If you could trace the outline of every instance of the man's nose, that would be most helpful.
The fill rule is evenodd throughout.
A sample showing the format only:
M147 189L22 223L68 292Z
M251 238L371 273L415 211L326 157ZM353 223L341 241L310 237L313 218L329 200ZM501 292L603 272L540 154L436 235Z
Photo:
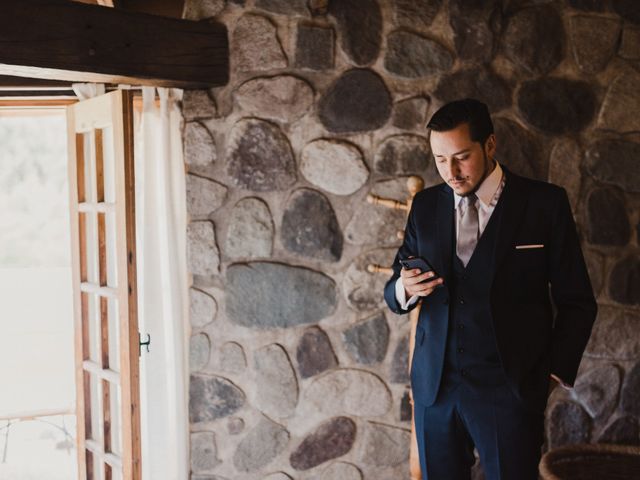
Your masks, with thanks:
M449 161L447 165L448 170L449 178L455 178L457 177L459 173L459 169L456 161Z

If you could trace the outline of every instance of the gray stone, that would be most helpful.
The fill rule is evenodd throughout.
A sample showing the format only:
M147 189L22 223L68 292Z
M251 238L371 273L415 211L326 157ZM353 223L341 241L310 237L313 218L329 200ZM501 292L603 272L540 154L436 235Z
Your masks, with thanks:
M640 131L640 118L632 113L640 108L640 99L636 92L640 91L640 74L636 73L624 73L615 78L609 87L601 106L596 125L598 129L609 130L622 133L635 132Z
M489 25L484 19L476 16L470 16L450 14L449 18L450 24L454 34L454 44L459 58L465 60L470 60L478 62L489 62L493 56L494 44L494 37Z
M390 393L383 381L377 376L366 371L351 369L340 369L327 372L315 378L305 391L305 400L309 402L322 412L331 415L337 415L341 414L368 417L380 416L388 412L392 403Z
M611 364L607 364L590 370L585 374L579 376L575 384L575 393L588 413L595 418L605 418L609 416L617 406L621 380L621 374L620 369L616 366Z
M615 188L609 187L601 187L593 190L589 195L587 203L587 238L590 243L600 245L623 246L628 243L631 235L631 229L625 203L624 195Z
M594 293L597 298L602 289L604 281L604 255L594 250L584 249L583 253Z
M364 66L374 62L380 52L382 26L383 22L380 7L376 0L343 0L329 3L329 13L335 17L338 26L339 38L342 49L356 65Z
M598 313L589 342L585 351L585 356L588 357L620 361L640 359L640 338L637 334L640 323L640 315L630 310L625 310L603 305L599 305Z
M531 80L523 82L518 92L517 101L519 110L527 122L546 133L554 135L578 133L589 125L595 113L596 105L596 98L590 83L557 77L546 77L535 80Z
M454 59L452 54L441 44L433 40L408 31L398 30L389 34L387 38L387 48L384 60L385 69L391 73L406 78L418 78L441 73L447 71L452 67Z
M427 139L417 135L404 134L400 135L396 135L386 138L377 148L374 159L374 169L378 172L389 175L411 174L423 171L429 165L431 152Z
M628 372L625 378L621 394L621 408L624 413L638 417L640 416L640 403L638 400L640 397L640 363L636 363L634 367Z
M241 433L244 429L245 423L243 419L239 417L230 417L227 422L227 432L231 435L237 435Z
M364 364L372 364L380 362L384 360L388 346L389 340L389 328L383 311L364 321L350 327L344 331L342 336L345 344L345 348L348 353L356 362Z
M255 379L254 384L256 388L253 404L264 413L271 417L285 418L292 415L298 402L298 385L294 370L287 354L283 347L277 344L271 344L257 350L254 354L254 367Z
M395 127L408 130L421 128L425 126L427 111L429 107L429 99L422 97L412 97L395 103L392 116L392 123Z
M266 417L262 417L258 424L241 440L233 456L233 462L236 469L245 472L253 472L261 469L269 464L279 455L285 450L289 441L289 432L282 426L274 422Z
M267 475L264 479L265 480L292 480L292 477L282 472L278 472Z
M189 411L191 423L212 421L232 415L244 405L245 401L245 395L238 387L228 380L221 377L213 376L192 374L190 378L189 399Z
M535 74L546 74L555 68L563 58L564 42L565 34L562 19L556 9L551 5L542 5L537 7L525 8L518 11L509 18L503 36L503 46L506 56L514 63Z
M499 0L449 0L449 13L452 14L470 16L477 16L480 18L486 18L492 13L494 9L503 3ZM519 0L515 0L512 4L507 6L509 8L516 6ZM546 0L539 0L530 3L545 3Z
M270 257L273 249L274 226L269 208L261 199L248 197L242 199L230 210L224 251L227 256L233 258L249 258Z
M617 444L626 445L640 445L640 426L637 419L631 416L623 416L616 419L608 425L598 439L597 443Z
M640 10L636 1L632 0L614 0L611 4L612 9L625 20L636 24L640 24Z
M216 242L213 223L209 221L196 221L187 225L187 250L189 270L192 273L198 275L215 275L219 273L219 267L220 261L218 248Z
M409 335L406 335L398 341L391 364L390 377L390 381L393 383L406 384L410 382L409 371Z
M635 306L640 305L640 257L636 255L629 255L617 262L612 269L609 278L609 294L610 298L617 302L622 304Z
M297 470L308 470L330 460L344 455L350 451L354 443L356 435L356 426L352 419L345 417L336 417L325 422L316 428L315 431L307 435L301 443L290 456L290 462L292 467Z
M296 40L295 61L295 67L313 70L328 70L334 67L335 48L334 41L334 31L330 28L326 28L314 25L298 24Z
M235 264L227 267L226 283L227 289L226 310L229 320L243 326L257 328L284 328L302 324L315 323L332 314L335 310L337 301L336 286L333 280L324 274L307 269L266 262L254 262L247 264Z
M360 458L364 463L378 467L396 466L408 461L409 457L410 435L410 431L393 426L369 422L365 428L364 439L361 445Z
M313 16L326 15L328 12L329 0L308 0L308 6Z
M183 141L184 157L185 163L189 166L206 166L217 160L217 154L215 144L212 135L206 127L197 122L187 122L185 128Z
M215 299L202 291L191 288L189 292L190 294L190 321L193 328L201 328L212 322L216 317L218 308Z
M371 273L368 269L369 265L379 265L383 267L387 267L391 265L397 249L395 248L390 248L386 249L377 249L362 254L353 261L348 267L343 280L343 293L348 305L354 310L360 312L385 307L384 299L382 294L385 284L388 279L388 275L380 273Z
M205 217L219 208L224 204L227 196L227 187L215 181L189 174L186 177L186 186L187 208L188 213L193 217Z
M343 248L343 236L334 211L328 199L319 192L308 189L298 189L292 194L287 203L283 216L281 230L281 242L286 249L301 256L332 262L340 260Z
M378 129L386 123L391 113L391 96L382 78L371 70L365 69L351 69L341 75L327 90L321 98L318 104L318 115L321 122L328 131L336 133L359 132Z
M356 191L365 184L369 176L369 171L359 149L354 145L348 142L329 139L318 139L307 144L304 148L301 155L300 170L303 176L311 183L331 193L338 195L350 195Z
M189 356L190 370L191 372L202 370L208 363L211 351L211 343L209 337L204 333L201 333L191 336L189 348Z
M274 13L288 15L308 15L308 11L306 7L306 0L256 0L255 5L258 8Z
M554 404L547 421L548 440L550 448L556 448L561 446L584 443L588 443L590 438L592 421L590 417L580 405L573 402L560 401Z
M443 76L435 90L434 95L440 99L444 103L458 99L468 97L477 99L484 102L488 105L490 111L494 113L510 107L511 103L511 90L506 81L487 67L482 66L480 67L473 67L457 71L449 75Z
M568 5L576 9L586 11L595 11L600 12L604 10L605 4L602 0L567 0Z
M257 119L244 119L237 122L233 127L230 134L227 149L227 173L235 186L260 192L288 189L296 180L296 166L294 156L289 141L278 127L268 122Z
M303 378L308 378L329 369L336 367L338 362L330 341L326 333L318 327L311 327L306 329L298 345L296 352L296 358L300 375Z
M280 75L273 77L263 77L251 79L239 86L234 93L234 97L239 107L249 113L257 113L262 117L288 122L295 121L307 113L313 105L314 93L308 82L299 78L289 75Z
M432 23L441 7L442 0L393 0L395 22L398 24L412 27L418 29L424 29Z
M215 438L215 434L212 432L191 432L191 448L190 459L192 472L200 472L210 470L214 468L221 463L221 460L217 458L217 448Z
M580 165L583 157L583 153L579 145L574 139L568 138L562 138L554 143L549 160L549 173L548 178L549 182L563 187L566 189L571 206L574 211L578 205L581 185Z
M214 17L220 13L225 7L225 0L186 0L185 3L183 13L183 18L189 20L200 20Z
M576 15L569 18L569 28L575 61L581 70L590 74L596 73L604 69L615 53L620 36L621 24L620 20L596 15Z
M276 26L268 19L262 16L253 14L244 14L237 22L233 32L231 54L232 52L231 64L237 71L269 70L287 67L288 63L278 38Z
M636 60L640 59L640 28L634 27L630 25L625 25L622 33L622 37L618 52L618 55L623 58L630 60Z
M199 119L206 119L214 117L217 115L217 108L215 102L207 90L185 90L183 94L182 103L182 112L185 120L189 121Z
M640 143L613 139L603 139L595 142L588 147L586 154L586 169L590 175L602 182L618 186L627 192L640 192Z
M399 417L401 422L408 422L412 421L413 417L413 413L411 403L411 396L408 388L404 393L401 399L400 406L400 413Z
M320 475L318 480L363 480L362 472L355 466L345 462L334 462L324 469Z
M534 135L515 122L505 118L499 118L494 120L494 124L496 136L499 140L496 152L496 159L515 173L521 175L532 178L543 180L548 177L548 165L543 156L541 144Z
M239 344L235 342L227 342L220 347L220 369L227 373L238 374L243 372L247 365L246 356L243 347Z

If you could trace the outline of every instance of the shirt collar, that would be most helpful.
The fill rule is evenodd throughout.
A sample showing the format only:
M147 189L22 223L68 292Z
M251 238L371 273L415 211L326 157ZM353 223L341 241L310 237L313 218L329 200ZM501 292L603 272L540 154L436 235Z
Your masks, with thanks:
M503 175L503 171L499 163L496 160L496 164L491 174L484 180L475 193L482 205L486 208L489 206L500 184ZM463 197L454 192L454 207L457 209Z

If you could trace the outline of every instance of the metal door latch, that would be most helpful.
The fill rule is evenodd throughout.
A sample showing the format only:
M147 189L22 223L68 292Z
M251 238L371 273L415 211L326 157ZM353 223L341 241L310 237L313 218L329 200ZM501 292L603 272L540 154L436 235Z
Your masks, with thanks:
M139 356L141 356L142 347L145 346L147 350L148 353L149 351L149 346L151 342L151 339L150 334L146 333L147 337L146 341L141 341L141 337L139 332Z

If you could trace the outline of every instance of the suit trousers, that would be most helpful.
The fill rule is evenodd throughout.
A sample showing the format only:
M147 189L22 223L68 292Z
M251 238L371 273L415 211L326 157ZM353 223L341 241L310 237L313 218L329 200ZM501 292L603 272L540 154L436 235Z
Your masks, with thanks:
M464 381L451 384L444 379L434 405L426 406L416 403L414 417L423 480L469 480L475 459L473 449L477 449L486 480L537 480L539 464L544 437L544 413L525 409L506 383L496 386L477 386Z

